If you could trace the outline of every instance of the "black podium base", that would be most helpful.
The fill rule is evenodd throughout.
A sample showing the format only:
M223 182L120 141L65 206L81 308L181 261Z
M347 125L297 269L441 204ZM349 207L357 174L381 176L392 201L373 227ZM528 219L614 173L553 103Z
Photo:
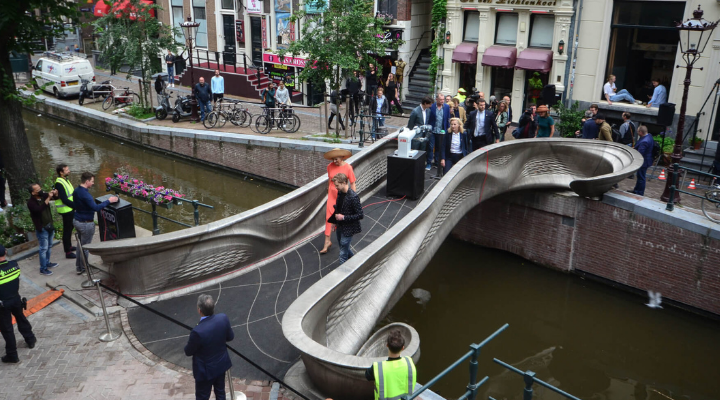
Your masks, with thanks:
M405 196L414 200L420 198L424 191L424 177L426 161L426 152L422 151L418 151L416 155L411 158L392 155L387 155L387 196Z

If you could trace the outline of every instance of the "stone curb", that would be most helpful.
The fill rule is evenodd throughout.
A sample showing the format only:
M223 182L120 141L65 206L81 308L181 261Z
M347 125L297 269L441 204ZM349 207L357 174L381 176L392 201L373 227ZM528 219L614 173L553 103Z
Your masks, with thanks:
M77 294L73 291L64 289L63 297L92 315L96 317L102 317L103 313L102 308L97 306L92 302ZM124 310L122 306L110 306L106 307L108 315L112 315L121 311ZM54 290L63 289L59 286L66 286L57 284L53 281L48 281L46 284L47 287Z

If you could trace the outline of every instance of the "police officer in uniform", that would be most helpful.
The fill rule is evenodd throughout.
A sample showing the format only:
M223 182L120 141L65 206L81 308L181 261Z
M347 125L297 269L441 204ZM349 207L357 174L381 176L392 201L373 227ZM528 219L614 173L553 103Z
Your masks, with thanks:
M2 363L15 363L19 362L17 351L16 341L12 321L12 315L16 319L19 331L24 338L29 348L34 348L37 340L32 331L32 327L23 313L23 302L19 294L19 279L21 271L17 263L6 259L6 250L4 246L0 244L0 300L2 303L0 306L0 330L5 341L6 345L6 355L1 358Z
M412 394L414 388L416 384L416 368L411 358L407 356L401 356L400 353L405 347L405 341L399 330L392 330L387 337L388 357L387 361L376 362L364 372L367 380L375 382L375 400L383 400L397 398L406 394Z
M77 254L73 253L77 249L72 245L71 238L72 238L74 213L75 206L73 202L73 197L74 189L69 179L70 169L66 164L59 164L56 169L58 176L56 179L54 188L58 191L58 198L55 203L57 213L61 215L63 223L63 247L67 259L75 259Z

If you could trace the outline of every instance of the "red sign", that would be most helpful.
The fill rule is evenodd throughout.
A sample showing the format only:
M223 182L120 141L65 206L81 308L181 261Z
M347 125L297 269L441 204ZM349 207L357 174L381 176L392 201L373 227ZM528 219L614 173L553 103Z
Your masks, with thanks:
M242 20L236 20L236 38L238 43L245 43L244 28L244 21Z
M262 48L264 49L268 48L267 39L267 20L265 16L262 17L261 26L262 44Z
M269 53L263 53L263 61L268 63L285 65L303 68L305 68L306 64L306 60L304 59L286 56L282 58L282 61L280 56Z

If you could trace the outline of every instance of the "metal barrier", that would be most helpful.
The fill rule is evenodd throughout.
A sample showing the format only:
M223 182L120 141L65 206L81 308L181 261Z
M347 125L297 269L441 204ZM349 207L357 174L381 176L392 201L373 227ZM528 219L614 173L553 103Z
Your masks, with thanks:
M493 361L511 371L522 376L525 384L525 388L523 394L523 400L532 400L533 396L533 390L532 386L536 383L551 390L552 391L572 400L582 400L570 394L535 377L535 372L529 370L524 372L494 357ZM490 396L489 399L496 400Z
M471 350L431 380L426 384L415 391L408 397L407 395L402 397L403 400L412 400L416 398L425 391L431 387L450 372L470 357L469 371L470 375L467 390L458 400L475 400L478 388L484 384L490 378L486 376L479 382L477 382L478 360L481 348L509 327L507 323L489 336L479 344L474 344L470 345Z
M720 223L720 215L714 217L709 214L720 214L720 176L705 172L681 166L676 163L672 165L676 173L672 174L673 180L669 193L669 199L666 208L667 211L674 211L674 202L675 192L681 193L702 199L701 205L701 209L704 215L713 222ZM678 187L678 176L682 170L701 176L705 176L713 179L710 190L707 190L702 196L695 193L683 190ZM713 187L716 183L718 186Z

